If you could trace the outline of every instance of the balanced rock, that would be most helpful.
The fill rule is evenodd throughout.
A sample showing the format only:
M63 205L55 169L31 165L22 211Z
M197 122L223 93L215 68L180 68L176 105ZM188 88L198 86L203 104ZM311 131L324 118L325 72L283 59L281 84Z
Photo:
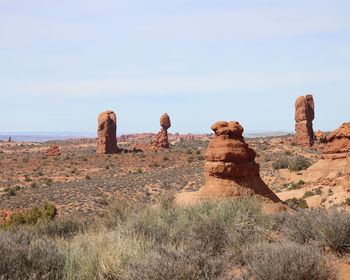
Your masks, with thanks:
M150 146L153 148L169 148L168 134L167 131L171 126L171 124L169 116L166 113L162 115L160 119L160 123L161 127L162 127L160 132L158 132L153 141L152 141Z
M346 123L344 123L337 129L328 135L326 148L324 149L322 157L325 158L330 158L334 159L341 158L346 158L348 154L349 152L350 154L350 122Z
M116 125L116 116L114 112L109 110L99 114L98 121L98 128L97 135L98 133L97 150L97 154L106 154L117 153L118 151L116 133L117 128Z
M195 192L184 192L177 195L176 202L183 205L195 203L202 200L210 199L227 198L227 197L234 198L245 196L257 196L264 202L263 206L266 212L277 212L288 209L282 202L267 186L260 177L259 170L259 165L255 161L256 154L254 150L249 147L242 136L243 128L239 123L234 121L228 122L221 121L214 124L211 128L215 133L214 138L209 144L206 153L206 161L205 165L206 183L201 189Z
M59 146L58 144L54 144L52 145L46 150L45 155L46 156L59 156L61 155L60 151Z
M314 134L313 129L312 122L314 118L314 101L312 95L306 95L305 97L301 96L296 100L295 107L295 132L296 130L295 138L295 142L299 144L304 147L311 147L313 144Z

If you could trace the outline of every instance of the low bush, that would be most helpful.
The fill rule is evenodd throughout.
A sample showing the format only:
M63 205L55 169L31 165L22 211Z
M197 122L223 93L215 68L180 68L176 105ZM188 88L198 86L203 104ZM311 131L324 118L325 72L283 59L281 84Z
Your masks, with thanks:
M298 198L292 197L294 198L288 199L287 198L286 203L292 208L296 210L301 209L307 209L308 207L306 200L302 198L296 199Z
M303 198L305 198L310 197L315 195L316 194L312 191L306 191L303 196Z
M277 170L280 169L284 169L288 168L289 164L289 161L287 157L284 157L280 158L273 162L272 165L273 169Z
M299 171L307 169L311 164L311 162L303 156L291 157L284 156L274 161L272 164L273 169L277 170L278 169L284 169L289 168L289 170L294 171Z
M287 238L300 243L306 243L311 241L315 241L325 248L327 247L336 252L341 253L345 253L350 251L350 213L333 209L329 210L315 209L316 210L299 211L293 214L282 214L285 218L279 221L281 231Z
M299 156L292 160L291 161L289 165L289 169L292 171L299 171L307 169L310 165L311 167L311 162L309 160L302 156Z
M1 225L2 229L7 229L11 227L20 225L24 224L29 225L34 225L38 223L39 222L44 222L53 220L57 213L57 209L54 205L47 202L44 202L42 205L41 211L38 207L34 206L30 208L29 208L24 212L24 216L22 213L16 213L12 214L6 222Z
M258 243L248 247L243 253L245 262L247 264L247 268L249 279L262 280L306 280L310 279L319 280L325 280L334 279L334 275L325 258L323 258L320 250L314 247L297 244L292 242L270 243L265 242L263 243Z
M0 276L6 279L58 279L61 275L60 273L64 266L64 256L60 251L54 241L51 241L44 237L39 237L24 228L22 228L13 232L11 231L4 231L0 232Z

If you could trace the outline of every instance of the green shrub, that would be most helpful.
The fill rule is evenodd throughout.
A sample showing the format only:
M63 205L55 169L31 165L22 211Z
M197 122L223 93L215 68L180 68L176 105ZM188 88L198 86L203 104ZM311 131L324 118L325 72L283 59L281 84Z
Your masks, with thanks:
M44 202L42 206L41 217L40 219L46 221L54 219L57 213L57 209L54 205L47 202Z
M50 178L44 178L42 179L44 184L48 186L51 186L53 182L54 181Z
M97 202L101 205L105 205L104 206L108 205L108 203L106 199L101 199Z
M193 162L194 161L194 157L193 156L189 156L187 160L189 163Z
M20 225L24 224L29 225L34 225L38 223L39 222L44 222L48 221L53 220L57 213L57 209L56 209L55 205L45 202L44 201L41 211L38 207L34 206L30 208L27 209L24 213L24 215L18 212L10 216L10 217L2 226L3 229L7 229L11 227Z
M8 196L8 198L12 196L15 196L16 194L16 192L14 188L5 188L5 194L7 198Z
M29 225L33 225L36 224L41 217L42 214L38 207L34 206L28 209L24 212L25 223Z
M345 205L350 206L350 198L346 198L344 202L343 201L343 205Z
M294 209L298 209L299 208L304 209L308 208L307 201L302 198L296 199L298 198L292 197L294 198L288 199L286 200L287 204L292 208Z
M273 162L272 165L273 169L277 170L280 169L284 169L288 168L289 164L288 158L284 157L280 158Z
M310 197L315 195L315 193L311 191L306 191L303 196L303 198L305 198Z
M311 167L311 162L309 160L302 156L298 156L298 157L291 161L289 165L289 169L292 171L299 171L307 169L310 165Z
M13 226L18 226L24 224L25 224L25 220L24 216L20 213L15 213L14 215L13 213L5 223L3 223L1 227L4 229L7 229Z

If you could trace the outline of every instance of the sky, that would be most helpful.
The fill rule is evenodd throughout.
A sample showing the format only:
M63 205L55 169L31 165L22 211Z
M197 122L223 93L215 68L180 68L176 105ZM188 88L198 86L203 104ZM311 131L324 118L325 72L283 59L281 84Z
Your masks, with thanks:
M164 112L168 113L173 124L168 132L193 133L211 133L210 126L217 121L239 121L247 131L294 131L294 102L299 95L313 94L315 102L314 130L331 131L350 120L350 0L295 0L291 1L271 0L131 0L125 1L113 0L0 0L0 132L47 131L96 132L98 113L112 109L117 115L118 134L127 133L156 132L160 129L159 118Z

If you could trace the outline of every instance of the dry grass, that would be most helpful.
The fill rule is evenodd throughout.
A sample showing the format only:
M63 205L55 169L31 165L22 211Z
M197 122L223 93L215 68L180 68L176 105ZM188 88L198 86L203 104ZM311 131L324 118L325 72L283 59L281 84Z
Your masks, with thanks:
M0 260L0 276L11 279L35 279L47 275L49 279L239 279L231 274L239 267L244 272L241 279L321 279L331 279L332 273L328 266L327 260L322 257L323 248L329 247L338 252L347 252L349 214L337 211L325 212L317 210L309 211L301 211L294 214L287 213L273 217L262 214L260 203L257 199L222 200L215 202L206 201L195 206L180 208L174 204L174 197L170 194L161 198L158 204L140 207L118 202L110 205L108 213L103 217L91 222L56 220L31 226L23 226L0 232L0 254L7 257ZM282 239L271 238L275 233L284 235ZM314 221L310 227L310 220Z

